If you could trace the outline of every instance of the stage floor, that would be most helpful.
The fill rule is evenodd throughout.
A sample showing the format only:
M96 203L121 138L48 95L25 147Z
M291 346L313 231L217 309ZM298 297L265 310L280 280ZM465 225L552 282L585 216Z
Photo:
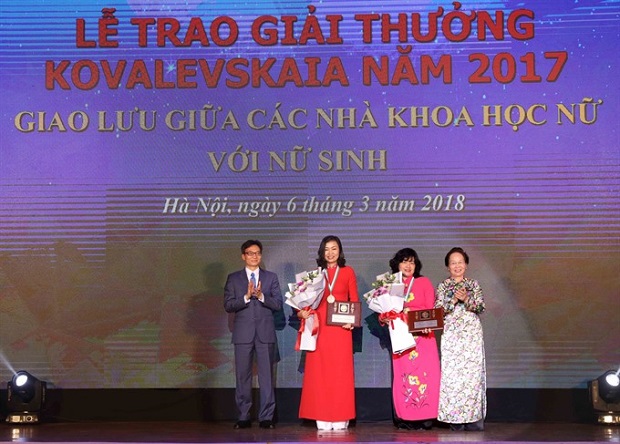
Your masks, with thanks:
M260 429L256 423L250 429L234 430L233 423L223 422L214 423L200 422L172 422L102 422L44 423L28 425L0 424L0 441L7 442L124 443L232 443L267 442L381 442L550 442L620 442L620 426L611 427L594 424L542 423L486 423L484 432L455 432L438 426L429 431L412 431L396 429L391 422L358 423L346 431L338 432L319 432L309 423L296 423L278 424L274 430Z

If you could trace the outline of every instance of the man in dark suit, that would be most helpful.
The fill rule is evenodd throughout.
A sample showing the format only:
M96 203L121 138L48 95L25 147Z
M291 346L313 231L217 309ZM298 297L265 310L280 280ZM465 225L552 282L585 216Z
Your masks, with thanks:
M234 313L232 339L235 355L236 389L235 395L239 416L235 429L251 427L250 411L252 404L252 374L254 357L256 357L260 395L259 424L261 428L274 428L273 417L275 409L274 368L278 354L277 342L274 319L274 314L282 309L282 297L277 274L259 268L262 257L262 243L257 240L247 240L241 247L241 258L245 263L245 268L228 275L224 293L224 307L227 313Z

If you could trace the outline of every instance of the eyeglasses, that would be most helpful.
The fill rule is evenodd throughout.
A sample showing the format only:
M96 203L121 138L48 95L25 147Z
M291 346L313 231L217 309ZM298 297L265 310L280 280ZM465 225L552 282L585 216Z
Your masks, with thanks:
M262 256L262 252L258 251L245 251L244 254L251 257L258 257Z

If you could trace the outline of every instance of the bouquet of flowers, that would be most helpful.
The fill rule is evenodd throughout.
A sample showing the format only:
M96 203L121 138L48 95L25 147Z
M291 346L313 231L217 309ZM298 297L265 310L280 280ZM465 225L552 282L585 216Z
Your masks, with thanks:
M363 296L371 310L379 314L379 321L388 326L392 347L392 353L399 354L415 346L415 338L409 331L405 316L403 310L405 299L405 286L402 280L402 273L392 274L388 272L376 277L376 281L372 285L374 289L366 293Z
M372 284L373 289L363 295L369 306L374 312L381 313L399 307L398 311L402 311L404 300L404 296L405 287L402 281L402 273L398 273L392 274L388 272L376 277L376 279Z
M295 275L296 282L288 284L289 290L285 295L285 303L295 309L309 312L310 316L306 319L301 319L301 323L295 348L297 350L315 351L316 347L316 342L318 335L318 319L316 310L322 298L325 287L325 277L320 267L315 270L300 273Z

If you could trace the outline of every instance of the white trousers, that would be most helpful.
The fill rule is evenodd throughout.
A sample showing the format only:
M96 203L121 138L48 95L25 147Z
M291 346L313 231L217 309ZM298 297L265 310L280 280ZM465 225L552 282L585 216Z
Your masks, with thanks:
M319 430L345 430L349 427L348 426L349 421L330 422L326 421L321 421L317 420L316 422L318 431Z

